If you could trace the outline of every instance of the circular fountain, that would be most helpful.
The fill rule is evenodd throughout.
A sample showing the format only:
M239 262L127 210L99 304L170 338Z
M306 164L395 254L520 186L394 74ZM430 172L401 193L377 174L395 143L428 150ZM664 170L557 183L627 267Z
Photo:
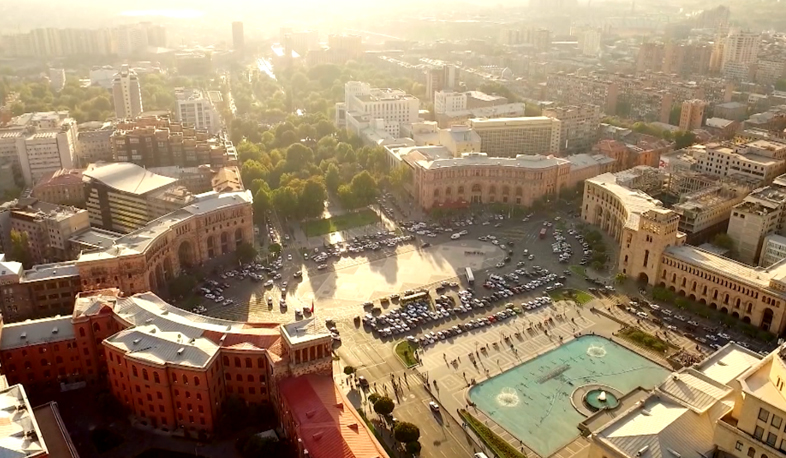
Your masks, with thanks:
M607 353L605 348L603 346L599 345L590 345L587 350L586 353L588 356L596 358L601 358L605 357Z
M503 407L514 407L519 404L520 400L516 390L512 388L508 387L504 387L496 397L496 400L499 405Z
M601 410L613 409L619 404L619 400L614 394L598 388L599 389L594 389L587 392L584 398L584 402L591 411L595 412Z

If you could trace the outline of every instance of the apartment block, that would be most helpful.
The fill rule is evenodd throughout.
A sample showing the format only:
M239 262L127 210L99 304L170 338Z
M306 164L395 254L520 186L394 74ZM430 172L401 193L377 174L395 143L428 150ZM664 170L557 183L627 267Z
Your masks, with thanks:
M109 164L92 164L83 173L85 180L85 192L90 223L93 226L120 233L128 233L143 227L153 220L190 204L194 199L194 195L183 186L177 184L177 179L158 175L139 166L129 163L113 163Z
M770 234L764 238L759 261L759 266L766 268L770 267L786 259L786 237L778 234Z
M765 237L773 233L782 235L786 235L786 188L781 177L776 182L769 186L757 189L745 198L743 202L733 208L728 230L728 234L734 242L737 253L737 259L748 264L758 264Z
M119 122L111 136L113 159L118 162L129 162L145 167L179 166L186 167L197 166L206 164L215 167L237 164L237 153L232 142L220 136L212 136L205 131L172 120L167 116L152 115Z
M598 133L598 129L600 122L600 107L596 105L588 104L577 106L568 106L543 109L543 115L554 118L560 121L560 154L565 155L583 153L588 152L596 142Z
M419 117L419 99L400 90L377 88L373 88L367 83L355 81L345 83L345 102L336 104L336 125L340 128L345 128L357 134L368 126L373 125L378 129L383 130L394 138L400 137L401 124L410 124L417 121Z
M67 260L70 249L68 241L73 234L89 227L90 225L87 211L83 209L57 205L30 198L18 200L10 211L10 229L28 233L28 237L30 254L34 263L42 263Z
M608 114L612 114L616 112L619 90L618 84L609 79L596 76L582 76L560 72L548 76L547 83L547 95L548 99L560 102L564 105L573 105L592 104L601 107L601 111Z
M502 118L492 119L470 119L469 126L481 137L481 151L493 157L514 157L521 155L555 154L560 151L561 122L557 119L544 116L536 116L534 117Z
M699 172L724 177L737 175L750 179L760 180L761 183L770 183L778 176L786 172L786 143L764 140L756 140L741 144L727 143L711 143L704 145L700 152L694 154L696 161L695 170Z
M185 123L192 125L197 129L206 131L212 135L217 133L221 130L222 125L218 111L214 104L214 100L201 90L194 89L179 88L175 90L175 96L177 100L176 120ZM220 97L220 92L212 91L216 94Z
M688 243L698 245L710 240L713 235L726 231L733 208L744 200L750 188L741 184L729 183L723 183L680 195L680 201L672 207L675 212L680 215L680 219L678 229L686 234Z
M77 157L79 166L84 167L91 163L102 161L107 162L113 161L112 146L111 138L115 128L114 123L110 122L91 122L78 125L77 144Z
M681 108L679 126L681 131L691 131L700 128L704 121L704 116L706 104L703 100L687 100L683 102Z
M77 145L77 125L66 110L59 112L45 112L27 113L13 118L8 122L0 125L0 159L5 159L12 162L14 167L21 171L22 178L26 185L31 186L44 175L62 168L72 168L76 165Z
M135 71L130 69L128 65L123 65L120 71L114 75L112 83L112 90L116 117L120 119L134 118L140 114L143 110L141 88L139 78Z

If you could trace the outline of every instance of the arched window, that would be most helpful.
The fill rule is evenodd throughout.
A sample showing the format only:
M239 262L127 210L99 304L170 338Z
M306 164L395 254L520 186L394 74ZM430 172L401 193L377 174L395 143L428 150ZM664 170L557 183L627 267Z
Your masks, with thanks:
M237 367L242 367L241 364L240 359L239 357L235 357L234 360L234 366Z
M156 383L160 383L160 379L158 371L153 373L154 378L154 382Z
M755 456L755 450L753 447L749 447L747 454L750 458L754 458Z
M464 187L465 186L462 185L458 186L458 194L464 194Z
M227 366L229 365L229 358L227 356L223 356L223 363L226 367Z
M497 186L491 185L489 189L489 193L492 194L496 194L496 187Z
M257 364L259 369L264 367L264 361L262 357L258 357Z
M472 187L472 192L481 192L482 188L480 184L474 184Z
M195 386L199 386L200 382L199 378L196 376L194 376L194 384Z
M252 359L250 358L246 358L245 361L245 367L248 368L252 368Z
M229 373L225 373L225 379L229 381L231 381L231 374Z
M183 384L187 385L188 384L188 380L186 375L184 373L182 376L182 380Z
M452 195L452 187L448 186L445 191L445 193L447 196Z
M100 331L100 327L99 323L95 322L97 323L93 323L93 328L94 332L96 332Z
M138 375L138 371L136 367L137 366L132 365L132 373L134 377L137 377Z
M143 368L142 373L143 379L147 381L149 378L148 372L147 370Z
M439 188L435 188L433 193L434 197L438 197L440 194L440 192Z
M79 330L80 336L81 337L85 337L86 333L85 334L85 329L82 327L81 326Z
M510 191L510 190L509 186L505 185L502 189L502 194L505 195L509 195Z

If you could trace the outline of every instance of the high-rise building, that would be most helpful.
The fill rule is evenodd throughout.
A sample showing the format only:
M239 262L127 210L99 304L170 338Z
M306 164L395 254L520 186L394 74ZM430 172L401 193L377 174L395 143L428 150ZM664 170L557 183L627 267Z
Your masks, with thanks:
M122 119L137 117L143 110L142 101L142 96L139 78L133 70L129 69L128 65L123 65L118 73L113 77L113 95L116 117Z
M0 159L4 159L12 162L21 175L25 184L31 186L44 175L63 168L73 168L76 162L77 142L77 126L76 121L72 119L67 111L47 112L27 113L14 118L9 122L0 126Z
M591 28L580 31L578 34L578 46L581 53L586 56L596 56L599 54L601 47L601 31L596 28Z
M237 51L243 51L245 46L244 41L244 23L240 21L232 22L232 31L233 45L233 49Z
M148 46L159 47L167 47L167 38L166 29L163 25L153 24L149 22L146 22L141 24L146 28L147 38L147 42Z
M563 155L585 153L590 151L597 138L597 134L600 121L600 107L592 104L583 104L578 106L567 106L544 109L542 115L554 118L559 120L561 124L560 141L560 151Z
M426 97L430 100L434 100L434 94L439 91L448 90L454 90L458 88L459 83L460 69L456 66L447 64L441 61L434 61L430 59L420 59L425 65L426 69L424 73L425 77Z
M706 104L703 100L687 100L682 103L679 125L680 129L684 131L691 131L700 128L703 122Z
M147 29L144 24L124 24L113 31L114 36L117 46L117 51L118 55L125 57L139 54L145 52L149 44Z
M89 122L78 125L77 155L79 167L85 167L91 163L102 161L107 162L113 162L111 136L115 129L114 123L109 122Z
M196 128L201 130L205 130L211 134L216 134L221 128L221 123L219 114L211 98L216 96L220 97L220 92L214 91L208 94L196 89L177 88L175 92L175 96L177 100L177 106L176 117L178 121L191 124Z
M434 95L434 114L443 114L449 112L467 110L467 93L448 91L437 91Z
M722 50L722 58L720 64L720 70L726 78L742 81L752 80L755 74L756 67L761 39L760 34L752 32L735 31L728 32L728 36L722 37L722 49L717 50L719 54Z
M522 155L554 154L560 152L560 144L561 122L556 119L544 116L537 116L533 117L504 118L490 119L470 119L470 127L481 137L481 151L493 157L514 157Z

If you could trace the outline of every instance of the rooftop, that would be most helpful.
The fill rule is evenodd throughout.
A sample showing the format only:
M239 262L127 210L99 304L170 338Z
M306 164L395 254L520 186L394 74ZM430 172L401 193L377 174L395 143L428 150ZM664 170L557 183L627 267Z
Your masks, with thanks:
M0 456L11 458L33 456L47 453L47 448L24 389L20 383L0 391Z
M586 180L586 181L606 189L618 198L628 213L628 218L626 222L626 226L631 227L638 227L640 215L650 210L663 211L668 211L662 205L660 201L639 190L633 190L618 184L618 175L611 173L605 173ZM625 176L620 175L621 179Z
M294 378L288 378L281 382L280 389L281 397L285 400L296 423L299 438L303 441L303 445L312 458L388 458L387 454L347 399L342 393L330 376L307 375Z
M301 343L324 338L329 337L329 334L323 325L317 321L315 317L311 317L288 324L282 325L282 336L293 345Z
M29 282L47 280L70 277L76 277L80 275L75 261L67 261L56 263L35 265L30 269L23 271L23 282Z
M56 402L51 402L35 407L33 410L34 415L44 439L48 453L48 458L77 458L79 455L64 424Z
M86 177L101 182L107 186L122 192L138 195L144 195L152 191L166 187L175 183L177 179L155 174L135 164L124 162L119 163L101 164L91 164L82 174Z
M46 174L36 183L35 187L36 189L40 188L73 185L81 185L83 177L82 176L82 169L59 169L59 170Z
M70 317L55 316L36 320L28 320L21 322L4 324L0 336L0 349L5 350L61 341L70 340L75 338L74 329Z
M484 118L475 118L470 120L471 125L473 128L484 127L488 128L499 127L507 127L526 126L532 124L536 125L546 123L550 124L556 121L554 118L543 116L533 116L523 117L510 117L492 118L488 119Z
M152 221L143 227L119 238L113 247L95 252L81 254L78 259L79 263L143 253L156 240L167 233L171 227L185 221L190 218L212 212L222 208L229 208L234 206L250 204L253 200L249 190L240 192L228 193L217 193L213 192L205 193L195 196L195 200L189 205Z
M741 346L731 343L716 351L693 368L719 383L724 384L728 384L762 359L762 356L755 353Z
M73 236L69 240L69 242L91 249L107 249L112 247L118 239L124 235L98 228L89 228Z

